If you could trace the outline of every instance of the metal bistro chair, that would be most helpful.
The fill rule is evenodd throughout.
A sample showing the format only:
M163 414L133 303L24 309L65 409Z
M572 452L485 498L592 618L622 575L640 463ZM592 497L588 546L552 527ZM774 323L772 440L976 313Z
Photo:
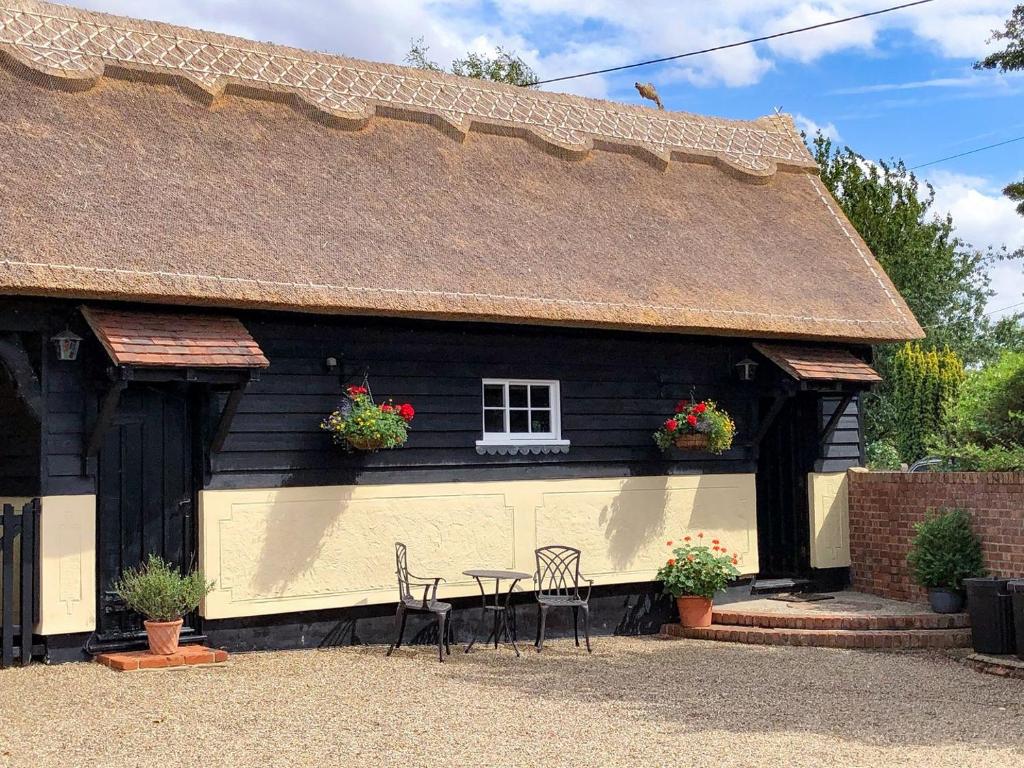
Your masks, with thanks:
M448 619L453 605L436 600L438 584L445 580L440 577L419 577L409 572L407 562L407 549L404 544L396 542L396 571L400 595L400 599L396 611L396 628L398 633L396 642L391 645L386 655L390 656L395 649L401 646L408 612L430 613L436 616L438 632L438 644L439 660L443 663L445 654L450 654L450 635L451 627ZM423 587L422 597L412 594L414 587L417 591Z
M538 621L536 647L539 654L543 649L547 613L550 608L572 608L573 614L575 643L579 648L579 614L582 609L584 616L584 633L587 652L591 652L590 638L589 599L594 580L587 578L580 573L581 550L566 546L555 545L539 548L535 551L537 568L534 578L538 605ZM585 594L580 593L580 582L587 582Z

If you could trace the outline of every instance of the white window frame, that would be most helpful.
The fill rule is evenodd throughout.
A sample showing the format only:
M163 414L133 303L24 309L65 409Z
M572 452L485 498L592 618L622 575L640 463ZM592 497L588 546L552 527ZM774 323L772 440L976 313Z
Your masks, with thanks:
M534 445L558 447L569 446L570 441L561 439L560 381L553 380L484 378L481 382L481 431L482 439L476 441L477 447L496 446L517 446ZM510 409L509 386L527 386L528 407L530 405L530 386L547 386L549 390L549 406L551 414L551 431L544 433L508 433ZM504 419L505 433L489 433L485 431L485 419L488 408L484 405L486 386L504 386Z

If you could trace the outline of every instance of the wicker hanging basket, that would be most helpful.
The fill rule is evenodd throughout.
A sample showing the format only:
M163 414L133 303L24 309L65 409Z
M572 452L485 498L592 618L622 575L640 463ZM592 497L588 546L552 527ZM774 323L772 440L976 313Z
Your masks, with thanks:
M706 450L708 446L708 435L700 433L689 433L680 435L675 438L675 445L679 450L700 451Z
M381 439L367 438L349 437L345 439L351 448L362 451L376 451L385 447L385 442Z

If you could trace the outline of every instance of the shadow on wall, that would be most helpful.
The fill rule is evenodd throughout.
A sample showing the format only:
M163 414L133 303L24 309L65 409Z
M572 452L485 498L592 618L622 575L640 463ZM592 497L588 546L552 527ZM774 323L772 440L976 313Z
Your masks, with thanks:
M651 488L649 477L642 480L628 479L622 483L620 490L612 502L602 508L599 520L608 544L608 558L617 570L628 570L652 540L660 541L664 535L669 498L668 477L664 476L660 479L661 488Z
M252 582L253 586L260 594L277 596L285 593L287 588L312 570L321 553L330 530L338 523L345 501L333 507L332 514L302 514L298 516L289 508L293 505L275 503L272 496L263 540Z

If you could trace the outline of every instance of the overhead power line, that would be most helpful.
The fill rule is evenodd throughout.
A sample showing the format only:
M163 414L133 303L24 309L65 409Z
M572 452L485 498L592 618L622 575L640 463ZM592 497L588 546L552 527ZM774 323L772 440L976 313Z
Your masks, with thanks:
M620 71L667 62L771 40L800 33L824 28L848 22L880 15L930 3L935 0L916 0L907 3L830 21L736 42L654 59L623 65L531 82L530 86L540 85Z
M1019 136L1004 141L984 146L917 165L910 168L907 170L915 170L940 163L974 154L1020 141L1024 140L1024 136Z

